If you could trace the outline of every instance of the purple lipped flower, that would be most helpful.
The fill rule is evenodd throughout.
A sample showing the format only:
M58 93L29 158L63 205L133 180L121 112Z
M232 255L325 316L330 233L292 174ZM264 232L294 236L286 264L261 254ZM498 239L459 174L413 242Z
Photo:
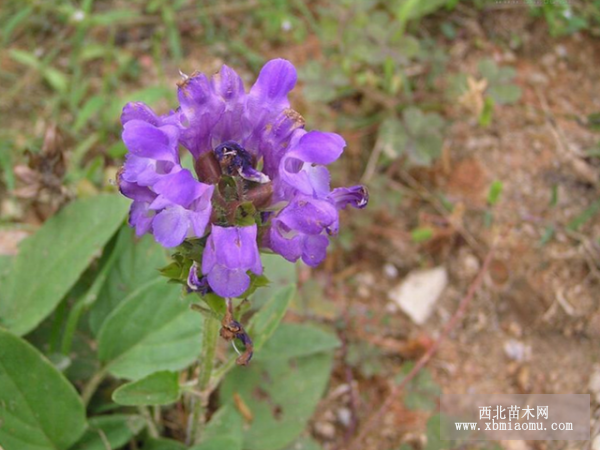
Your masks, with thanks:
M366 207L368 203L369 197L368 191L365 186L359 185L348 188L336 188L326 197L333 202L338 210L344 209L349 205L358 209L362 209Z
M119 191L125 196L133 200L130 210L129 219L129 225L134 228L137 236L139 237L147 233L151 232L152 222L156 211L150 210L149 205L154 201L157 196L151 189L146 186L140 186L136 183L131 183L123 180L120 172L119 177Z
M161 140L162 135L160 129L144 122L134 120L125 124L124 138L129 144L130 154L119 176L119 186L122 194L134 200L130 210L129 222L139 236L147 232L152 232L156 240L165 247L174 247L182 243L187 236L203 236L212 212L211 198L215 187L198 182L187 169L183 169L179 163L178 155L172 151L172 145L164 145L167 141ZM149 136L160 138L154 146L148 142ZM143 156L137 156L133 149ZM159 168L168 168L164 172ZM128 124L133 124L133 128Z
M202 261L201 274L195 262L184 282L190 289L204 294L206 285L221 297L241 296L250 286L250 272L260 276L262 269L258 247L267 247L291 261L301 259L313 268L325 258L330 237L338 232L339 224L338 210L351 206L361 209L367 205L368 194L362 186L330 189L330 173L326 166L339 158L346 144L342 137L334 133L306 131L304 119L290 107L288 95L297 82L296 70L288 60L276 59L266 63L252 88L248 92L237 73L226 65L211 78L197 72L178 83L179 108L164 115L158 115L143 103L136 102L127 104L122 112L123 140L129 152L119 178L119 188L123 194L133 200L128 221L138 235L150 233L165 247L175 247L188 238L202 238L203 253L193 257ZM180 146L186 149L193 155L195 176L181 165Z
M212 208L211 202L214 186L198 182L186 168L161 179L153 186L154 192L158 194L155 200L149 205L150 209L158 211L152 223L154 238L165 247L174 247L182 243L186 237L197 236L203 236L210 219Z
M123 180L143 186L150 186L164 176L180 170L181 168L178 150L181 127L178 123L177 115L173 114L161 117L157 116L145 105L135 104L127 104L122 115L123 129L122 138L129 152L126 159L121 176Z
M272 219L269 237L270 248L290 261L295 261L301 258L308 266L315 267L324 260L329 242L328 235L337 233L338 223L338 211L330 201L317 199L307 196L297 195L294 200Z
M250 271L257 275L261 275L263 270L260 259L257 243L257 226L235 227L224 227L213 225L207 241L202 260L202 273L206 275L209 283L214 292L223 297L236 297L241 295L250 287L250 277L246 272Z
M311 131L302 135L295 145L283 157L280 163L279 174L284 185L283 190L286 184L298 193L324 199L330 192L330 175L328 169L324 166L337 160L342 153L346 144L342 137L334 133L327 133L316 131Z
M212 291L208 283L207 277L203 276L199 274L199 265L194 261L191 266L188 275L187 280L187 284L188 292L199 292L202 296Z

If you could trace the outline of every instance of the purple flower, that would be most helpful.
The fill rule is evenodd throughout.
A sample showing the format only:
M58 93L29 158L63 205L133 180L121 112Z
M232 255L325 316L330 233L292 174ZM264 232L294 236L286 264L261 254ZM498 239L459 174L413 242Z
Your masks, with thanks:
M269 236L271 249L291 261L295 261L301 258L308 265L314 267L321 263L324 259L329 241L328 236L337 233L338 223L338 212L334 205L326 200L320 200L307 196L299 195L273 219Z
M127 104L122 112L123 140L129 152L119 178L120 191L132 200L129 222L138 235L150 233L165 247L179 246L186 238L203 238L204 253L193 258L199 261L202 257L202 276L194 263L185 282L190 289L203 293L211 289L221 297L241 296L251 284L250 273L262 274L258 246L268 247L290 261L301 259L308 265L316 266L325 258L330 236L337 233L339 222L338 211L349 205L360 209L367 205L367 191L361 186L331 190L329 170L325 167L339 158L346 144L342 137L333 133L304 130L305 120L289 106L288 95L295 85L297 76L293 64L280 58L268 62L261 70L256 82L247 93L237 72L226 66L211 78L197 72L178 83L179 108L165 115L158 115L141 102ZM180 147L187 149L193 157L196 177L181 165Z
M369 195L367 190L362 184L348 188L336 188L327 196L335 205L337 209L345 209L349 205L358 209L363 209L368 205Z
M312 131L302 135L296 144L282 158L280 164L280 174L282 182L301 194L313 196L317 198L324 198L330 193L330 173L324 166L337 160L342 153L345 146L345 140L340 136L333 133L325 133L317 131Z
M168 248L175 247L183 242L186 237L195 236L203 236L211 216L212 208L211 200L215 186L203 184L194 179L190 172L186 169L180 169L162 177L150 187L131 182L125 180L123 175L120 176L119 185L122 194L134 200L130 209L129 224L136 229L136 234L140 236L145 233L152 232L157 242Z
M199 269L198 264L194 261L191 266L188 275L187 280L187 284L188 292L198 292L203 295L207 294L211 290L206 277L199 275L198 270Z
M202 273L206 275L209 284L216 293L223 297L237 297L244 293L250 285L250 278L246 271L251 271L257 275L261 275L263 270L257 245L257 229L256 225L244 227L230 227L226 228L213 225L211 233L206 243L202 261Z
M201 183L195 180L191 173L186 168L161 179L153 185L154 191L159 196L149 205L150 209L158 211L152 223L155 239L165 247L174 247L182 243L187 236L203 236L211 216L212 208L211 202L214 186Z

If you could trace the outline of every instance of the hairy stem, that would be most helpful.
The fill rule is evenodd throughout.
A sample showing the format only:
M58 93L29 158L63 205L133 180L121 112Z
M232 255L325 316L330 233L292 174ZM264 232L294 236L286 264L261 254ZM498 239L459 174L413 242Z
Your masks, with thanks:
M202 397L194 399L192 415L188 428L188 444L199 443L201 435L206 419L206 415L208 403L211 392L210 382L213 369L214 361L218 339L220 324L218 320L210 316L204 316L204 325L202 347L202 354L199 363L199 373L197 385L197 390Z

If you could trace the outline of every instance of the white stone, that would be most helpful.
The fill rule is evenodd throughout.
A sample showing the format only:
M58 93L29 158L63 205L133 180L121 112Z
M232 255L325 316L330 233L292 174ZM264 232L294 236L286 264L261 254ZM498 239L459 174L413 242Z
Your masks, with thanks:
M531 346L526 345L522 342L515 339L510 339L504 343L504 351L508 358L515 361L521 362L529 360L531 357Z
M390 263L386 263L384 266L384 272L387 277L391 279L396 278L398 275L398 270L394 265Z
M448 277L446 269L442 266L433 269L418 271L414 271L408 274L404 281L390 291L388 297L392 301L418 325L424 324L430 316L436 303L448 282Z
M346 428L350 426L352 419L352 414L349 408L340 408L337 412L337 418L340 424L341 423Z

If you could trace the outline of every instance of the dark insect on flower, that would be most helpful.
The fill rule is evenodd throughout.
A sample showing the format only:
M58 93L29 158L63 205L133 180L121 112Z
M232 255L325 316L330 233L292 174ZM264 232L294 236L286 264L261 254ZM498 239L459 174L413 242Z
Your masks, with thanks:
M220 336L225 340L233 342L234 339L238 339L245 345L245 351L237 358L236 363L239 365L247 365L250 361L253 355L253 341L239 322L233 319L232 306L231 302L227 300L227 310L222 322L222 327L220 331Z
M259 183L266 183L270 181L266 175L254 169L252 161L252 155L235 142L229 141L218 146L214 149L214 153L222 168L223 172L229 175L238 175L247 180Z

